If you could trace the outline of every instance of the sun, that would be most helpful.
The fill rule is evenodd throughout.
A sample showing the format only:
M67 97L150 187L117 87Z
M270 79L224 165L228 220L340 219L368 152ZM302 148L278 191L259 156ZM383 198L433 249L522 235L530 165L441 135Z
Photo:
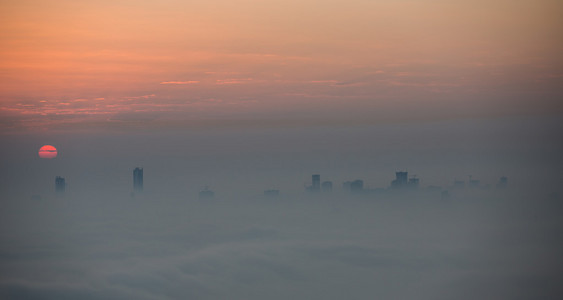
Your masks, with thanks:
M56 157L58 153L56 148L54 146L50 145L44 145L39 149L38 154L40 158L47 158L49 159L54 158Z

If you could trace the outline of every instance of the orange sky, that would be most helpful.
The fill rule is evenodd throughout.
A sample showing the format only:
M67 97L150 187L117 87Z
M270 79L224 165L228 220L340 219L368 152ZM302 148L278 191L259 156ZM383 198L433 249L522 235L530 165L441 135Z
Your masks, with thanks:
M317 120L321 122L339 122L456 117L562 112L563 82L563 20L563 4L555 0L448 1L444 0L260 1L197 0L193 1L20 1L2 1L0 10L0 130L37 129L131 123L156 124L186 124L200 120L222 121L235 120Z

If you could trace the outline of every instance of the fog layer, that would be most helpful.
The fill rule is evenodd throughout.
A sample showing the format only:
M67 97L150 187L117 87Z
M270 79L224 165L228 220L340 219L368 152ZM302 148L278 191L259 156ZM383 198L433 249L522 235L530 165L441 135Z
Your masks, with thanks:
M8 299L439 299L557 299L561 297L563 233L560 178L562 142L554 138L560 130L559 121L514 119L500 122L482 120L344 128L236 130L229 129L192 132L98 135L63 134L50 136L2 137L7 143L2 149L2 207L0 214L0 297ZM397 170L406 170L422 179L419 191L383 191L356 195L340 190L344 180L364 179L367 188L387 189ZM334 183L333 193L305 193L304 186L315 172ZM58 147L60 156L52 160L36 159L38 147L49 142ZM144 167L144 192L131 194L133 168ZM468 181L468 175L481 180L480 188L451 188L454 179ZM54 194L54 177L65 176L68 185L65 194ZM197 192L207 184L215 193L215 199L198 199ZM507 189L494 188L500 176L508 176ZM263 197L263 189L280 189L279 197ZM432 184L450 192L448 197L442 197L440 191L425 189Z

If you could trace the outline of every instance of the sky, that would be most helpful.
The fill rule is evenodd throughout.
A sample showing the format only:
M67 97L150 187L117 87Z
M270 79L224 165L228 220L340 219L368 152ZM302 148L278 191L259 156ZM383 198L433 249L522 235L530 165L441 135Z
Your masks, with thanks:
M142 1L2 1L0 32L0 131L5 132L31 132L55 130L102 130L116 128L191 128L201 126L272 126L367 123L524 115L561 114L563 63L561 56L563 41L560 37L562 4L556 0L480 1L410 0L346 1Z

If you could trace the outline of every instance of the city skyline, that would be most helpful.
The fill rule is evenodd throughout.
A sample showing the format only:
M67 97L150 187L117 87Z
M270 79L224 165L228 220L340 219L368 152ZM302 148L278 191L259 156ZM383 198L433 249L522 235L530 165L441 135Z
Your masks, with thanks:
M344 181L341 186L340 191L348 192L370 196L374 196L373 192L382 193L380 192L413 191L420 191L424 190L436 192L435 196L440 195L437 192L445 192L449 194L449 190L461 190L465 188L487 190L494 188L499 189L504 189L508 187L508 176L500 176L496 184L484 183L477 179L472 179L474 175L468 175L468 186L465 185L465 180L460 180L457 178L452 179L450 185L440 186L430 183L425 186L420 186L420 177L417 175L408 176L408 171L395 171L396 179L390 180L387 186L379 186L369 185L364 187L364 179L357 179L350 181ZM321 186L321 174L311 174L311 185L305 185L304 191L311 193L331 193L333 190L333 182L329 180L322 181ZM142 167L136 167L133 171L133 184L132 195L136 192L143 192L144 186L143 175L144 171ZM66 189L65 177L56 176L55 183L55 191L58 193L64 193ZM210 189L209 185L205 185L199 192L199 198L214 198L214 192ZM280 189L268 189L263 192L265 196L276 196L280 194ZM185 200L189 201L194 195L185 195ZM32 198L42 195L37 193L30 196ZM250 181L246 186L254 186ZM374 200L378 200L377 194L374 198ZM296 191L292 190L293 194Z

